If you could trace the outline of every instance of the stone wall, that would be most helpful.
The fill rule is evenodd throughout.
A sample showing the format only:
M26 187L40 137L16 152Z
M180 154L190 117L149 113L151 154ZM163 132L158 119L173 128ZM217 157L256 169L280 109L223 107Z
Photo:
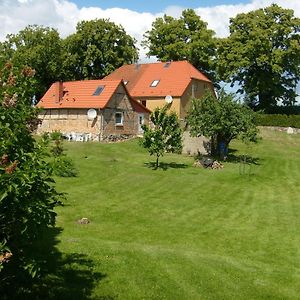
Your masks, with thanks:
M209 153L210 141L206 138L202 136L198 137L191 137L189 131L184 131L183 136L183 146L182 153L190 155L196 155L199 153L205 155Z
M42 121L42 124L38 127L37 133L40 134L44 132L48 132L59 131L63 133L76 133L91 134L95 138L97 135L99 138L100 128L100 119L99 112L97 117L93 120L88 120L87 113L88 109L67 109L48 109L43 111L39 113L39 117Z

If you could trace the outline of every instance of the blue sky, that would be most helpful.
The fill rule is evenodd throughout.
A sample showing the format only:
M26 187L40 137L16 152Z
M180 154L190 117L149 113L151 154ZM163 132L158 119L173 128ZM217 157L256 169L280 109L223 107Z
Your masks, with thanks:
M163 11L166 7L171 6L179 6L189 8L207 7L211 7L219 5L228 5L232 4L249 3L251 2L247 0L189 0L185 1L171 0L164 1L160 0L150 0L146 1L140 0L129 1L111 0L73 0L72 2L76 3L80 7L89 7L91 6L100 7L103 9L111 8L115 7L124 8L140 12L148 12L155 13Z

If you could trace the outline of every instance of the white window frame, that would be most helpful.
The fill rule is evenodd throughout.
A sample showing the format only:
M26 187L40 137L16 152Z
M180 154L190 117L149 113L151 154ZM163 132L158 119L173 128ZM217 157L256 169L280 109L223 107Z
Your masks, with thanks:
M151 87L155 87L159 84L160 80L156 79L158 80L153 80L153 81L150 86Z
M115 125L118 126L123 126L124 116L122 112L115 112ZM117 115L120 115L121 119L121 122L117 122Z

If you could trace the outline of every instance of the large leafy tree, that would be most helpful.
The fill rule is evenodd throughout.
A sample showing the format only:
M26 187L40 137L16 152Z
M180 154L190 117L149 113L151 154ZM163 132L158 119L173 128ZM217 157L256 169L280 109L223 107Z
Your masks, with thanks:
M4 63L9 60L12 62L15 67L29 66L36 71L35 80L32 91L38 100L46 91L53 82L62 79L62 47L61 40L56 29L41 26L33 25L27 27L16 34L8 35L5 41L0 46L0 62Z
M300 78L300 19L295 17L292 10L282 8L274 4L266 8L240 14L230 20L230 37L223 39L220 43L218 53L218 60L219 72L224 79L233 82L237 82L241 87L240 92L245 92L248 100L259 108L267 111L280 100L285 104L293 104L295 101L295 90L297 82Z
M187 60L191 63L198 69L212 79L214 79L214 62L216 51L216 41L213 30L208 29L206 23L191 9L187 9L182 12L182 16L178 19L165 15L156 19L152 25L152 29L144 34L143 46L149 49L148 56L155 56L162 61L170 61Z
M159 157L163 156L164 152L180 152L182 148L182 132L178 118L177 114L174 112L168 112L169 106L167 105L161 108L157 108L151 113L150 119L152 124L151 126L143 125L144 134L140 144L145 148L148 149L150 155L156 155L156 169L159 165Z
M10 283L16 289L18 278L29 275L34 276L39 269L40 264L38 251L34 246L36 241L42 236L45 229L55 224L55 216L54 207L59 204L60 195L55 190L51 176L51 169L48 163L43 158L45 154L43 144L36 141L32 135L38 124L37 111L31 104L31 86L34 82L33 76L35 72L30 67L14 68L9 62L0 68L0 178L0 288L5 299L6 292L10 292L7 287Z
M64 69L67 73L65 74L67 78L79 80L82 79L98 79L107 75L124 64L134 63L138 58L137 48L135 46L135 40L129 35L125 31L122 27L105 19L95 19L97 20L79 22L75 33L66 38L64 42L65 55L64 60Z
M198 136L202 135L212 139L212 154L221 156L225 154L232 139L239 138L246 142L255 142L257 139L257 135L258 131L254 121L255 114L249 107L244 104L240 104L235 98L233 94L228 94L222 89L217 100L208 90L201 99L193 99L191 107L187 118L190 131L192 136Z

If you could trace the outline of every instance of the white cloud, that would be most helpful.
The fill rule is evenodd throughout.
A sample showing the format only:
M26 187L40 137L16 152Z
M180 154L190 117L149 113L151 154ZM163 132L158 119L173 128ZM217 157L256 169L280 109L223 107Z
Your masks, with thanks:
M6 35L10 33L16 33L29 24L35 24L53 27L59 30L62 38L74 32L78 21L85 20L90 20L96 18L108 18L115 23L120 24L125 28L126 32L134 37L140 42L144 33L151 28L151 24L158 16L162 16L165 13L174 17L180 17L182 10L187 7L173 6L168 6L165 10L158 14L154 14L147 12L141 13L127 9L116 8L104 9L97 7L85 7L79 8L70 0L0 0L0 22L1 26L0 33L0 40L4 40ZM296 16L300 17L300 1L292 0L252 0L252 2L247 4L227 5L221 5L213 7L200 7L194 10L208 23L208 27L215 30L217 36L223 37L228 35L229 18L234 16L239 13L244 12L271 5L273 2L285 8L293 8ZM144 58L146 51L141 48L141 57Z

